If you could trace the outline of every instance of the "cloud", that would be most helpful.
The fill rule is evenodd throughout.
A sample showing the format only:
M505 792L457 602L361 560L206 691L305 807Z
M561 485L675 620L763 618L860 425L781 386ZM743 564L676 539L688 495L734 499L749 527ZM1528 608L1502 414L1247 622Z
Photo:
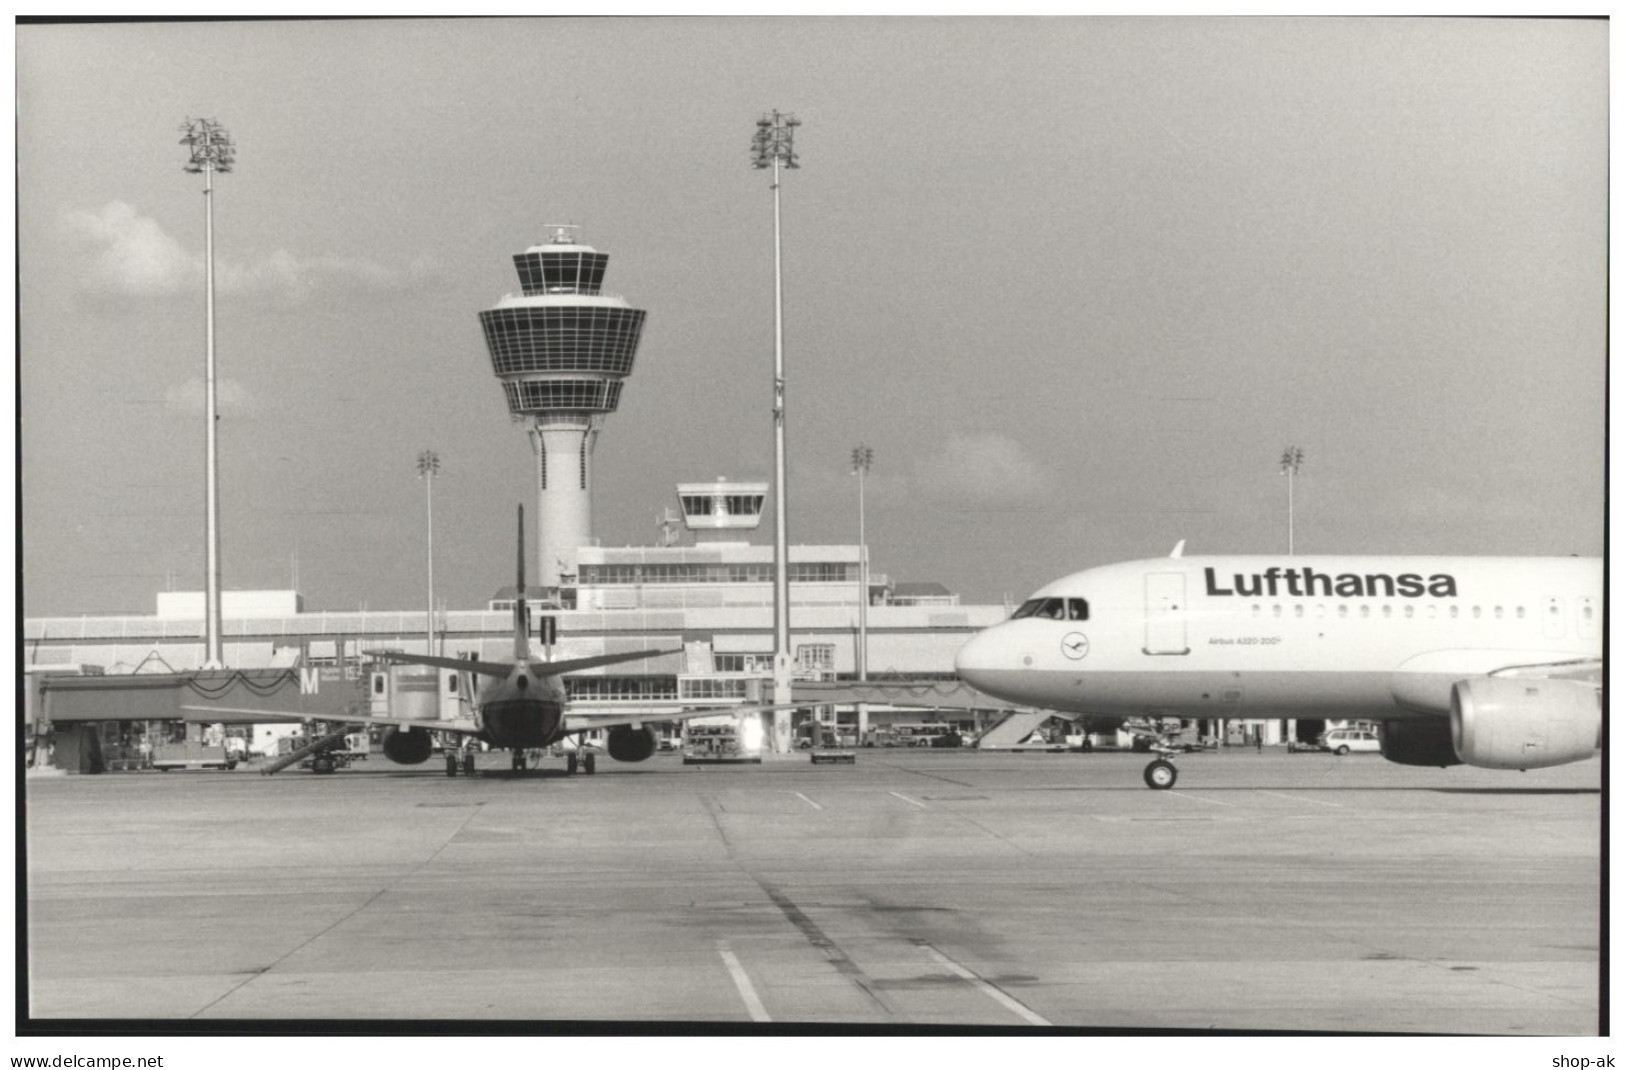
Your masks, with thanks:
M185 413L201 414L205 407L205 385L202 376L195 376L169 387L166 391L164 401L166 407L172 410ZM239 381L223 378L216 378L216 405L218 414L243 414L251 408L252 399L247 389Z
M133 207L122 202L111 202L98 213L72 211L64 213L63 228L70 242L88 261L80 278L85 289L129 297L167 297L190 291L202 281L201 259L192 257L152 219L140 215Z
M81 288L91 293L124 298L169 298L195 295L205 283L202 252L190 252L153 220L126 203L114 201L97 212L78 210L63 212L62 228L69 244L81 258ZM438 276L431 259L422 255L401 267L390 267L359 257L302 257L281 249L245 262L217 255L215 266L217 292L223 296L262 298L299 305L322 293L394 293L415 290Z
M1047 491L1048 480L1041 467L1015 439L998 432L953 432L936 456L918 465L921 490L928 496L945 501L976 505L1013 506L1032 503Z

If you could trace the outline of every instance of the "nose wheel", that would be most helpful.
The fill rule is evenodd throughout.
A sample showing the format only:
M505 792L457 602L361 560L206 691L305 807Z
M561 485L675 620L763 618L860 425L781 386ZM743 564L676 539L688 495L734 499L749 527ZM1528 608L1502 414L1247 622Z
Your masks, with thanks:
M1178 773L1177 769L1171 762L1164 758L1158 758L1147 765L1144 772L1144 779L1148 787L1157 790L1165 790L1173 787L1177 779Z

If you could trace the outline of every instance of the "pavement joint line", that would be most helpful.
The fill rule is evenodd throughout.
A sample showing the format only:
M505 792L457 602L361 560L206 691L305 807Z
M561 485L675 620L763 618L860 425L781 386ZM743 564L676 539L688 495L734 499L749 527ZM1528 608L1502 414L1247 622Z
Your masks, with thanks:
M1032 1025L1049 1026L1053 1024L998 987L949 957L928 943L921 942L919 946L938 962L956 975L968 981L980 991Z
M800 792L792 792L792 794L801 799L816 810L822 810L824 807L819 804Z
M915 806L922 809L928 809L927 804L918 800L909 797L892 790L889 794Z
M1214 805L1225 807L1232 807L1236 804L1222 802L1196 795L1170 789L1163 792L1167 795L1190 799Z
M769 1023L772 1019L759 997L746 972L726 941L719 941L718 950L753 1021Z
M234 995L249 984L270 972L294 955L311 945L367 909L390 890L392 885L408 879L424 868L443 852L449 844L457 838L480 811L477 805L437 848L411 868L404 876L398 876L377 890L364 901L294 947L284 952L269 965L253 973L187 1017L196 1018Z
M1261 794L1268 795L1297 802L1308 802L1334 808L1344 808L1342 804L1335 803L1303 796L1291 795L1259 788Z

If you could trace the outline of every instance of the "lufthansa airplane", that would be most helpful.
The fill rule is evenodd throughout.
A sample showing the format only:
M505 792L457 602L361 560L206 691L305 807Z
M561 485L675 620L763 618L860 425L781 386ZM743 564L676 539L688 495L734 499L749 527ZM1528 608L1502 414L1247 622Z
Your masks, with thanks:
M1116 564L1075 573L1041 588L1006 621L977 634L956 655L957 675L977 689L1008 701L1077 715L1119 719L1294 718L1379 720L1383 755L1398 764L1525 769L1582 761L1599 752L1602 732L1602 565L1597 558L1244 556L1182 557L1183 542L1171 557ZM1171 788L1177 777L1170 736L1160 736L1144 780L1153 789Z
M519 544L512 662L494 662L383 651L365 652L377 660L474 674L484 678L474 698L471 718L436 720L344 712L323 719L334 725L375 725L388 727L382 742L385 756L398 764L415 765L429 760L434 746L431 732L455 734L511 751L514 770L524 770L526 751L550 746L586 731L609 729L605 747L612 759L635 763L649 758L658 746L652 724L711 716L751 714L792 706L746 705L685 709L681 711L570 713L563 676L584 670L678 653L681 649L626 652L559 661L538 657L532 651L525 586L523 506L518 511ZM212 706L182 706L191 721L206 721L222 713L251 714L259 711ZM466 775L475 772L473 751L464 751L461 769ZM594 755L587 751L579 759L588 774L596 772ZM457 773L457 756L448 749L446 759L448 776ZM579 756L572 754L567 757L567 771L576 772ZM318 751L325 741L302 748L300 754ZM430 686L438 692L438 679Z

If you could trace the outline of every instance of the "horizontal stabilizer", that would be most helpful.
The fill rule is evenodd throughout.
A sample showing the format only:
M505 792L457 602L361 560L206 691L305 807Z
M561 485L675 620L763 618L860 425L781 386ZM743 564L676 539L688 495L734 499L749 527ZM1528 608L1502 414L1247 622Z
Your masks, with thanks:
M655 650L603 655L553 662L531 662L531 671L538 676L554 676L604 666L668 655L681 653L680 648L670 650Z
M391 651L364 651L366 656L398 664L410 664L472 672L483 675L505 678L512 673L514 665L510 663L491 662L468 659L415 655Z

